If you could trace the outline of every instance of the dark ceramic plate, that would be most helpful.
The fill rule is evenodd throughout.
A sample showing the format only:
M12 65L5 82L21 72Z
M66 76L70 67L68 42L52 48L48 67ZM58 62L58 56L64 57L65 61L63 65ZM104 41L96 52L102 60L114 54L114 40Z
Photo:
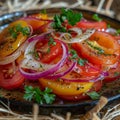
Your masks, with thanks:
M51 105L42 104L44 105L39 105L40 107L40 114L48 114L52 112L63 113L70 111L71 112L75 114L80 113L78 114L83 113L88 110L92 107L98 102L96 101L91 100L75 102L69 102L57 100L59 101ZM9 104L9 106L14 110L26 113L28 113L32 111L32 107L33 103L24 101L25 100L20 99L20 96L22 99L22 94L19 92L10 91L2 90L1 88L2 93L4 97L0 98L3 101L7 104L8 102ZM116 100L120 100L120 92L119 94L120 86L120 80L115 81L115 82L104 85L101 91L100 92L103 96L107 97L109 101L109 103ZM1 15L0 18L0 30L4 29L7 25L13 21L18 19L24 16L33 14L38 13L41 11L39 10L32 10L28 11L24 11L16 12L8 14ZM120 25L120 22L116 20L103 15L99 15L99 16L114 28L118 29ZM73 9L77 12L82 12L85 18L90 19L94 13L95 12L87 11L88 10ZM47 13L52 16L53 14L60 13L60 9L47 9Z

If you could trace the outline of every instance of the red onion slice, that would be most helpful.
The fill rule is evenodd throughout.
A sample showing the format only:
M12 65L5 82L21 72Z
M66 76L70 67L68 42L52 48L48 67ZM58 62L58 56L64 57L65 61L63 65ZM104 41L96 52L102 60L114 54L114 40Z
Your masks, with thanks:
M28 41L25 41L14 53L10 55L3 58L0 58L0 65L5 65L13 62L20 56L23 51L24 53L24 51L28 44Z
M100 80L103 80L107 75L108 77L108 72L102 72L99 76L93 77L88 78L90 77L86 78L88 77L85 78L69 78L61 77L62 80L68 82L96 82Z
M29 52L34 49L35 44L40 40L38 39L39 40L35 40L31 42L30 43L27 48L25 52L25 57L26 57L21 64L19 69L20 69L21 74L25 77L29 79L33 79L31 80L37 79L43 77L45 77L49 75L54 73L55 72L59 69L60 69L60 68L64 63L64 62L66 59L68 55L68 53L67 46L62 42L61 41L61 45L63 49L63 54L61 60L56 64L52 65L44 64L40 62L39 62L36 60L34 58L31 53L30 55ZM27 68L32 70L36 70L38 72L30 73L29 73L23 70L23 68ZM42 69L39 67L42 66Z
M76 64L76 62L71 62L73 63L69 63L71 64L69 68L66 70L62 72L58 73L53 73L53 74L46 77L46 78L51 79L56 79L61 77L65 75L74 69L74 68ZM64 66L63 65L63 67L64 67Z

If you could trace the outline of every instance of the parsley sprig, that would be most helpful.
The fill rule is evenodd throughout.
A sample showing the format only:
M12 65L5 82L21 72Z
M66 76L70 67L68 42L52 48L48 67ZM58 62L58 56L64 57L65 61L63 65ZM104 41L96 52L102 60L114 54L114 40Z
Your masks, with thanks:
M24 27L20 24L18 24L9 28L9 32L14 39L16 39L19 33L21 33L25 36L29 35L30 33L30 28L26 26L27 27Z
M96 50L98 54L105 54L105 52L102 48L95 45L91 42L90 41L86 41L87 44L92 48Z
M102 17L101 19L98 14L95 14L91 17L95 20L98 21L102 21Z
M100 98L100 94L99 94L95 91L93 91L86 94L93 100L98 100Z
M44 89L46 90L42 91L37 87L27 86L26 85L24 89L25 89L24 99L29 101L33 101L32 100L40 104L46 103L47 104L52 104L53 103L55 99L55 95L53 93L52 95L52 90L50 88L46 88Z
M80 66L84 66L87 61L88 60L80 58L75 50L71 49L69 52L71 56L70 59L73 60L77 60L77 62Z
M74 26L77 22L79 22L83 16L82 17L82 13L78 13L74 12L73 11L69 9L64 9L64 7L61 11L61 14L59 15L55 15L54 17L54 21L52 25L54 29L56 29L58 31L62 32L66 32L67 30L64 24L63 24L66 20L70 25Z

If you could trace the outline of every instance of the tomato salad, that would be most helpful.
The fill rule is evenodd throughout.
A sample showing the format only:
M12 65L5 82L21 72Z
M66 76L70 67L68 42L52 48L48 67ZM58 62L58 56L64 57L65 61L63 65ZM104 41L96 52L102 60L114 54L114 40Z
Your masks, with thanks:
M32 100L41 104L45 103L50 104L54 102L56 96L63 99L63 100L74 101L82 100L90 97L91 95L99 97L97 93L105 82L110 82L115 80L120 77L120 63L119 59L120 55L120 48L119 41L120 36L116 29L107 27L107 23L100 18L96 13L92 20L88 20L80 13L75 12L69 9L62 9L60 14L56 15L52 18L45 14L41 13L27 16L13 22L6 27L0 34L0 87L4 89L11 90L19 90L24 84L24 88L23 92L25 93L23 97L27 100L31 101ZM38 85L37 86L25 84L31 80L33 84L37 81Z

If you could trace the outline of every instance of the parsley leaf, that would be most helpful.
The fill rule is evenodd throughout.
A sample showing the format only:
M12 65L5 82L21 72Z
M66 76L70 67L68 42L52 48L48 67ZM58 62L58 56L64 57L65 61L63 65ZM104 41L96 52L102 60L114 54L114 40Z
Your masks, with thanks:
M77 62L80 66L84 66L87 61L87 60L80 58L79 57L76 51L72 49L68 52L72 55L71 56L70 59L75 60L77 60Z
M120 29L119 29L117 30L116 31L116 35L120 35Z
M55 15L54 18L54 22L52 23L52 27L58 31L62 32L66 32L67 30L66 29L62 24L63 20L62 22L61 19L59 15Z
M61 17L63 21L67 20L69 24L73 26L74 25L78 22L80 21L83 16L82 13L76 13L69 9L62 9Z
M78 22L80 21L83 16L82 17L82 13L78 13L74 12L73 11L69 9L64 9L64 7L61 11L61 14L59 15L55 15L54 17L54 21L52 25L52 27L58 31L62 32L66 32L67 30L64 24L62 24L66 21L71 25L73 26Z
M94 14L92 17L93 19L97 21L101 21L103 19L99 17L98 14Z
M79 58L77 62L78 62L79 65L84 66L87 60L80 58Z
M45 88L44 92L43 90L42 92L38 87L34 87L34 88L31 86L25 86L24 90L25 88L25 93L23 97L24 99L30 101L34 100L36 102L40 104L47 103L48 104L52 104L53 103L55 99L55 95L53 93L52 95L52 90L49 88Z
M87 93L87 94L92 100L96 100L100 98L100 95L96 92L95 91L91 92Z
M14 39L16 39L19 33L21 33L25 36L26 36L30 34L30 30L29 27L22 27L21 24L18 24L14 26L10 28L9 27L9 32Z
M47 13L46 9L44 9L40 12L43 14L47 14Z

